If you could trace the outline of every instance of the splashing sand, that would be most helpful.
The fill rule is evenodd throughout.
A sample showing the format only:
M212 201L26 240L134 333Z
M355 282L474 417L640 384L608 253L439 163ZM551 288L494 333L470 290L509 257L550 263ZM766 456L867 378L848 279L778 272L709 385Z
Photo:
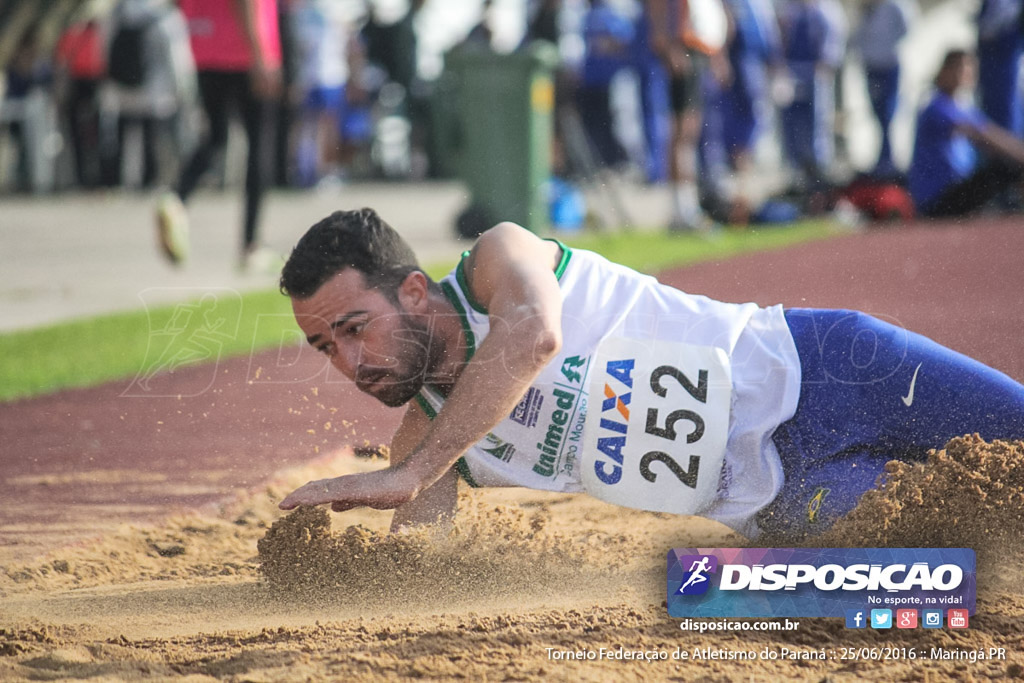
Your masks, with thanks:
M664 611L664 553L669 546L738 546L743 540L707 521L615 508L586 497L513 490L464 491L456 531L447 535L426 531L388 537L386 512L352 511L334 517L323 510L304 510L281 517L273 505L293 486L309 479L381 465L343 456L306 469L211 515L177 519L155 529L125 529L117 536L55 554L36 564L0 570L0 680L101 676L126 680L190 675L245 679L343 678L362 679L511 677L518 680L749 679L963 680L1022 676L1024 660L1024 599L1021 595L1022 564L1002 561L994 550L1021 547L1024 495L1024 442L987 444L973 436L955 440L920 465L890 464L878 490L866 494L853 512L810 545L964 545L979 549L979 606L968 631L924 630L892 632L848 631L835 619L802 619L799 632L683 633ZM966 650L1006 647L1007 660L963 661L723 661L635 663L549 660L546 649L619 647L645 649L708 648L805 651L842 646ZM219 574L214 568L237 563L235 573ZM182 545L184 552L170 553L164 543Z

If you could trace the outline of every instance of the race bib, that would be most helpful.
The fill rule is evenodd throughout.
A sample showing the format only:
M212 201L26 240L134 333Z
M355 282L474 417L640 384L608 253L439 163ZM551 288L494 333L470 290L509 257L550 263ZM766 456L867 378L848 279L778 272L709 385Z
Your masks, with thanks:
M695 514L715 500L727 444L732 389L729 359L723 349L666 341L640 340L616 337L603 340L591 365L589 388L589 408L585 424L582 460L582 485L586 492L602 500L625 507L681 514Z

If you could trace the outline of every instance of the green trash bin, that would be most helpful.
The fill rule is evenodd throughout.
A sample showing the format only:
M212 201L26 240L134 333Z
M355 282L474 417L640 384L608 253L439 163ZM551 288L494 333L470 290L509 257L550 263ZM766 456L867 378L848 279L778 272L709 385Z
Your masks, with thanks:
M454 162L470 193L470 204L457 220L456 229L461 236L473 237L500 221L513 221L534 232L543 232L549 224L545 188L551 173L551 144L553 132L554 91L553 72L558 62L557 48L548 43L538 41L519 53L503 54L473 46L459 48L446 55L446 67L457 86L457 132L450 136L449 143L455 147Z

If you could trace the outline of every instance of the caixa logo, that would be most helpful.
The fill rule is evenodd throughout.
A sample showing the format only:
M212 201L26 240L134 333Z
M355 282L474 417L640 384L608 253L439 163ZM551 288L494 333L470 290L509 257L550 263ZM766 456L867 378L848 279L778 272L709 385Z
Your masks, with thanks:
M621 480L622 474L623 456L630 417L629 406L632 398L634 359L608 361L605 370L608 379L604 385L604 394L601 406L601 416L599 424L601 434L597 441L597 450L609 459L598 458L594 463L595 474L604 484L615 485Z

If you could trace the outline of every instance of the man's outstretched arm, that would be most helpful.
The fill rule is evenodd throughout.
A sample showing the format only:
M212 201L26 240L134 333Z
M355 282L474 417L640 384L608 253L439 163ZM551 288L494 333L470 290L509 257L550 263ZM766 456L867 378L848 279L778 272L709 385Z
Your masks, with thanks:
M399 469L419 486L428 486L453 466L458 457L509 415L541 371L560 352L562 340L561 327L562 297L554 270L560 255L559 245L541 239L515 224L503 223L485 233L476 244L467 261L466 268L472 296L488 311L490 330L472 358L464 367L443 407L431 424L427 437Z
M467 267L473 297L489 311L490 331L470 361L464 366L440 412L430 424L426 435L408 458L386 470L311 483L290 495L279 505L284 509L330 502L336 511L364 505L386 510L408 504L448 473L459 457L510 413L543 368L556 356L561 347L561 295L554 269L561 252L555 243L544 241L515 224L505 223L492 228L479 239L468 260Z
M453 521L457 506L458 487L457 476L454 468L450 468L437 481L411 500L395 509L391 524L391 531L396 532L402 528L436 523L449 524ZM391 442L391 467L397 467L409 457L422 442L430 428L430 420L418 405L411 403L407 409L402 423Z
M391 527L392 533L404 527L439 523L450 523L455 515L457 500L457 477L453 468L409 502L395 506ZM415 403L410 403L407 408L401 423L390 444L390 469L395 468L411 455L427 434L431 421ZM338 483L351 477L339 477L312 481L292 492L281 504L281 508L290 509L303 505L313 505L332 503L332 509L338 513L354 506L333 502L339 494ZM388 470L368 474L375 475ZM354 475L360 477L367 475Z

